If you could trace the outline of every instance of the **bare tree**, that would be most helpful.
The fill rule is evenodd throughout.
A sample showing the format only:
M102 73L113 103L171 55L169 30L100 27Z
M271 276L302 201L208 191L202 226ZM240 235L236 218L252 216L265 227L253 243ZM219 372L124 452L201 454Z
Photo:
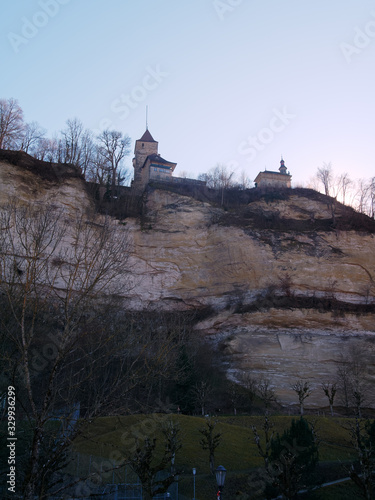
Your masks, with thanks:
M83 125L81 121L76 118L72 119L68 119L66 122L66 128L61 132L63 139L63 161L66 163L70 163L74 165L79 167L81 163L82 148L81 147L81 139L84 132Z
M252 406L257 390L257 381L251 374L246 372L242 372L238 377L241 384L246 390L247 392L246 397L248 402L250 406Z
M328 399L330 408L331 416L333 416L334 415L333 410L333 405L337 390L337 386L336 383L331 384L329 383L323 383L321 387L324 393Z
M246 172L243 170L242 170L239 176L239 180L238 185L241 189L246 190L244 189L249 189L253 187L253 181L248 177Z
M40 127L40 126L37 122L33 121L34 122L28 123L24 126L23 134L21 138L20 149L28 153L33 154L41 140L44 138L46 131Z
M229 172L227 166L222 164L220 164L216 166L217 177L218 177L221 193L221 205L225 204L224 203L224 196L225 190L229 188L230 187L232 183L232 179L234 175L234 172Z
M100 415L119 412L124 405L125 395L141 382L145 382L150 372L146 356L147 346L126 322L119 309L113 310L117 294L129 285L127 281L129 245L126 232L107 219L93 221L80 214L74 220L52 206L8 204L0 209L0 255L1 345L0 364L6 383L16 387L19 424L24 426L27 444L19 474L23 473L23 498L30 500L36 498L46 498L51 490L58 495L58 476L59 464L75 438L92 418ZM53 424L57 419L66 425L60 427Z
M351 479L361 491L362 495L368 500L373 499L375 490L374 483L375 454L374 447L374 423L370 424L367 420L364 425L357 417L354 424L350 424L349 432L350 432L352 444L358 456L359 474L356 470L353 465L348 469L348 473Z
M368 180L364 179L359 179L357 182L357 188L355 196L355 208L361 213L367 213L367 209L369 204L369 200L371 195L371 184Z
M206 181L208 187L214 189L225 189L231 186L234 172L230 172L225 164L218 164L212 168L206 173L198 175L198 178Z
M212 393L212 386L206 381L203 380L198 383L196 383L192 390L195 399L197 404L200 406L201 410L201 416L205 415L206 411L206 406Z
M225 190L234 185L233 175L234 177L234 171L230 172L225 164L218 164L206 173L198 175L198 179L206 182L207 187L221 191L221 206L224 202L224 196Z
M121 132L113 130L104 130L98 137L98 149L99 157L103 166L107 170L113 190L116 185L122 162L125 157L129 155L131 140L129 136L125 135L123 136Z
M319 181L323 184L324 191L327 196L330 196L330 192L332 181L332 168L331 163L326 164L325 162L322 167L318 168L317 173L317 177Z
M271 444L274 434L273 430L274 426L270 421L266 413L264 422L262 427L264 432L265 440L264 446L262 445L260 436L257 430L256 426L252 425L252 429L254 436L255 443L257 446L259 454L263 459L265 464L266 473L270 473L269 464L270 466L270 460Z
M209 450L209 462L210 470L211 474L214 474L215 467L214 458L216 448L220 445L222 433L215 433L215 428L218 422L215 420L207 417L206 422L206 426L198 430L204 437L200 440L200 444L203 450Z
M228 381L227 384L227 390L228 398L231 404L233 411L234 415L237 415L237 407L241 400L241 395L240 388L238 384L232 381Z
M94 167L95 150L95 146L92 132L86 129L82 134L80 142L81 156L79 165L83 174L85 178L89 177Z
M165 448L170 457L171 465L171 474L174 476L176 472L175 461L177 452L182 448L182 445L179 437L180 431L180 426L174 421L170 417L163 425L162 430L165 440Z
M350 367L351 377L351 381L350 385L351 389L351 397L352 403L356 411L356 416L362 419L362 410L368 402L368 395L369 389L368 384L366 381L366 364L364 363L363 354L360 349L353 349L351 352Z
M373 179L358 179L354 182L346 172L338 176L334 176L331 164L324 163L322 168L318 168L317 173L314 178L310 179L309 187L318 190L319 185L322 185L326 195L330 196L334 199L330 203L333 219L335 216L335 199L341 200L343 204L348 204L361 213L374 217L375 211L375 183Z
M109 176L110 176L108 167L105 161L100 153L98 146L97 147L96 143L93 151L92 164L91 168L87 171L87 180L98 183L100 186L104 186L108 180Z
M61 160L61 142L56 137L52 138L46 138L42 137L44 138L40 138L34 146L33 153L34 157L42 161L57 162Z
M142 443L138 438L136 442L135 452L124 461L129 464L139 478L143 488L144 498L150 500L156 495L161 493L165 493L170 485L175 481L176 472L174 469L174 461L176 454L181 447L181 443L179 439L179 428L173 421L169 421L163 428L164 440L164 452L161 458L158 458L157 447L157 439L146 437ZM157 477L160 472L165 471L168 465L171 465L171 471L162 479Z
M250 373L243 371L245 372L240 373L239 375L239 379L242 385L250 392L255 393L257 388L257 381Z
M0 99L0 149L15 149L23 134L24 127L23 116L23 112L16 99L11 98L9 99Z
M68 119L66 123L66 127L62 132L62 139L59 145L62 152L58 151L56 160L72 164L80 168L85 178L92 179L95 171L95 161L97 152L97 148L94 142L92 131L83 128L82 122L76 118L72 119Z
M298 380L298 381L291 385L291 387L296 393L298 397L300 408L300 415L302 416L304 412L304 403L305 399L311 395L311 390L310 385L308 381Z
M339 191L341 195L342 199L342 203L345 204L347 192L349 187L353 182L349 177L348 173L344 173L338 178Z
M271 403L276 401L276 397L275 392L272 386L271 381L267 378L260 378L260 379L257 384L257 391L259 395L264 402L266 410L266 414L271 404Z
M339 387L340 389L342 400L346 408L354 407L357 417L361 418L363 409L368 402L369 386L368 382L366 381L367 367L366 357L368 353L365 352L362 348L354 347L347 356L342 356L337 371Z

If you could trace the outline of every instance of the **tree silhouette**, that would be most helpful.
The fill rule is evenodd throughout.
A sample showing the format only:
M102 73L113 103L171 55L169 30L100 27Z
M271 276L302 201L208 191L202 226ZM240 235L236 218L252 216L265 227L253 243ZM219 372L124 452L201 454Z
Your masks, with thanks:
M302 417L304 410L304 403L305 399L309 397L311 393L311 390L309 382L301 380L298 380L298 381L293 384L292 384L291 388L297 393L300 407L300 413Z
M281 437L277 434L277 436L271 439L270 445L269 466L269 473L272 478L272 485L278 489L287 499L292 499L298 491L307 481L318 461L318 448L317 441L313 426L302 417L299 420L292 420L291 427L283 433Z
M214 474L215 468L214 457L216 448L220 445L221 441L222 433L215 433L215 428L218 422L211 418L206 418L206 426L198 430L204 437L200 440L200 444L203 450L209 450L209 465L211 474Z

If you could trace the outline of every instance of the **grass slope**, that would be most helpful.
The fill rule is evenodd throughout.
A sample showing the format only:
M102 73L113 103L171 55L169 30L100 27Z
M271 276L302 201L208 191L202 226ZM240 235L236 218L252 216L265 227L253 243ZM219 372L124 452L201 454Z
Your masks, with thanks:
M199 431L205 424L205 418L182 415L153 414L151 415L135 415L120 417L108 417L94 420L85 436L76 441L75 450L82 454L119 460L132 452L136 439L143 440L147 437L157 437L159 457L163 452L163 443L162 426L170 419L179 424L181 430L180 436L183 445L176 458L176 465L183 471L180 477L180 493L192 498L193 479L191 471L193 466L197 468L196 487L196 498L202 500L214 496L216 488L215 479L209 473L208 452L203 450L199 443L202 436ZM218 423L215 431L222 433L222 441L215 454L216 465L223 464L228 471L225 490L227 498L246 500L249 491L252 499L257 497L257 486L262 475L263 461L259 455L253 439L252 425L256 426L260 435L262 434L263 417L243 416L231 417L217 417ZM346 475L341 464L355 459L355 453L351 446L349 431L350 419L341 418L307 417L314 425L320 440L321 481L326 481ZM315 493L305 498L334 498L335 491L346 491L349 486L345 485L333 486ZM293 417L279 416L271 418L275 432L281 434L290 424Z

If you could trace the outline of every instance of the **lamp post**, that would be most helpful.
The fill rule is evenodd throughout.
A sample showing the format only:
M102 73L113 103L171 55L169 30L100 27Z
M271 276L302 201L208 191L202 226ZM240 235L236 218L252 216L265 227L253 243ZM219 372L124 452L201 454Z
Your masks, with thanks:
M217 500L222 500L222 490L224 486L225 478L227 470L224 467L220 465L215 471L217 484L218 486Z
M195 480L196 472L196 468L194 468L192 469L194 484L193 482L194 486L194 489L193 500L195 500Z

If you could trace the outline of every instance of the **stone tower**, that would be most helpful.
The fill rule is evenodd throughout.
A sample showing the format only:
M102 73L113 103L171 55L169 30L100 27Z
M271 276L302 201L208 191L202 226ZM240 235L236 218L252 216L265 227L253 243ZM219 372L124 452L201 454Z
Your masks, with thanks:
M140 139L136 141L135 145L133 162L134 172L134 178L133 185L135 189L140 189L144 186L145 182L143 178L143 167L148 156L153 154L158 155L158 142L154 140L147 128L145 132Z

